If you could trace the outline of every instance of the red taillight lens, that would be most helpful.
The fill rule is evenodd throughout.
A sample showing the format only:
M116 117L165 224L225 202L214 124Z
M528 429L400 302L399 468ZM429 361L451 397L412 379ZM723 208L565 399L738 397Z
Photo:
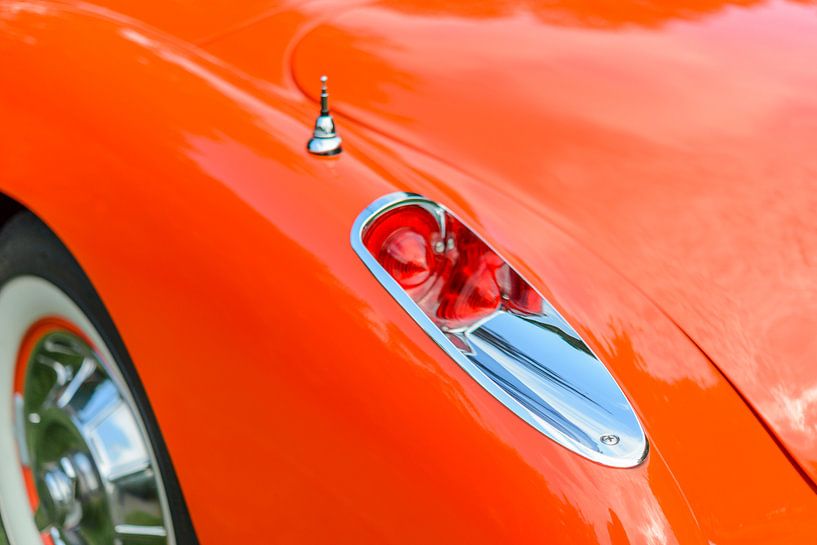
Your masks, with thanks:
M505 264L502 269L498 272L497 277L503 296L504 301L508 308L527 314L537 314L543 312L542 298L532 287L513 270Z
M450 328L465 326L496 311L500 307L502 295L496 277L496 272L503 264L502 260L484 243L450 216L448 219L449 237L453 242L447 244L449 256L453 261L452 266L447 272L439 297L439 305L436 310L436 318Z
M420 206L405 206L383 214L366 232L364 243L383 268L404 288L416 288L429 280L435 268L434 244L440 242L441 238L439 225L434 217Z
M367 227L363 235L363 243L382 267L394 278L437 325L451 330L465 328L504 307L525 313L541 312L541 297L486 244L452 215L440 212L436 215L419 205L405 205L381 214Z

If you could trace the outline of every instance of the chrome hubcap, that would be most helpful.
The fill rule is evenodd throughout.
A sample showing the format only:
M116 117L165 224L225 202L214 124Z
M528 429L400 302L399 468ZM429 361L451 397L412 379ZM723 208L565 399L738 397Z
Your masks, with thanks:
M26 364L22 388L15 395L18 446L23 467L36 494L32 501L37 507L34 517L38 529L56 545L160 544L173 543L165 493L143 422L118 371L107 367L82 338L66 331L50 331L37 340Z

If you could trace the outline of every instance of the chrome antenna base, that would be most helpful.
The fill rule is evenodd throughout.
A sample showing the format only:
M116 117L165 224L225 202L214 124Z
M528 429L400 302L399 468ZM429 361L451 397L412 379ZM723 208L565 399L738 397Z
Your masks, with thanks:
M307 148L310 154L322 156L330 156L339 154L343 151L341 145L342 141L341 137L337 134L334 121L330 113L328 105L328 95L326 83L328 78L325 75L321 77L322 86L321 99L321 111L319 116L316 121L313 136L308 143Z

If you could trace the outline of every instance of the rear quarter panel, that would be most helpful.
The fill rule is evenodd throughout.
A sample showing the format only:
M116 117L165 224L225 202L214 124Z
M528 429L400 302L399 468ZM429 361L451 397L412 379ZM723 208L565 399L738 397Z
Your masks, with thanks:
M110 13L46 3L0 3L0 189L36 212L63 238L89 274L110 311L139 370L169 448L202 543L281 542L318 543L665 543L746 542L747 537L796 541L814 530L815 496L720 375L659 310L591 254L520 203L456 171L350 124L342 126L349 151L333 161L307 157L304 147L314 107L295 92L265 86L185 44ZM414 190L445 203L499 247L566 316L610 366L644 422L653 447L646 463L632 470L612 470L579 458L529 428L481 389L433 344L370 275L349 246L349 230L356 215L376 197L397 190ZM751 459L734 452L736 442L752 452Z

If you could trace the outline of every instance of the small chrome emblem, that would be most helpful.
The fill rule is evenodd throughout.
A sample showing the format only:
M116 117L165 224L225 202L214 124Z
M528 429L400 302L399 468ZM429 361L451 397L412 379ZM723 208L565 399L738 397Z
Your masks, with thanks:
M321 76L322 85L321 100L321 111L319 116L316 121L313 136L309 141L307 147L309 153L321 156L329 156L336 155L342 152L342 138L336 133L335 124L328 107L327 76Z

